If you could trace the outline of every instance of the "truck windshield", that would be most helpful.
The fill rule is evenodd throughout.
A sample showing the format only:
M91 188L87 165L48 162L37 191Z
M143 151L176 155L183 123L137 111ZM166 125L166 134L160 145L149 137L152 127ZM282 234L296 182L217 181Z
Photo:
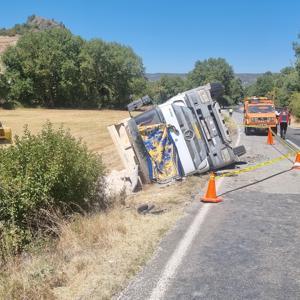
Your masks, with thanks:
M275 112L275 110L273 106L271 105L252 105L254 106L249 105L248 108L249 113L268 113Z

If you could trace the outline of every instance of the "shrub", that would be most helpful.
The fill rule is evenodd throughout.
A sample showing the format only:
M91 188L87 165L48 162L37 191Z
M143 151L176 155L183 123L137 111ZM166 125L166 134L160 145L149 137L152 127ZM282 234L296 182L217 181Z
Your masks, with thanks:
M15 145L0 150L0 237L2 241L2 247L7 248L7 245L17 251L30 241L31 237L36 231L41 223L48 223L42 211L53 210L59 210L64 216L76 211L86 211L96 207L100 209L106 208L107 204L104 193L105 184L104 179L104 167L99 156L88 151L86 147L80 140L76 140L70 133L62 128L54 130L52 124L48 122L43 127L42 131L35 136L25 127L23 137L16 137Z
M291 97L290 108L291 108L292 112L299 121L300 119L300 93L296 92L297 93L293 93Z
M5 101L2 105L2 108L5 109L11 110L16 108L15 102L10 100L7 100L9 101Z

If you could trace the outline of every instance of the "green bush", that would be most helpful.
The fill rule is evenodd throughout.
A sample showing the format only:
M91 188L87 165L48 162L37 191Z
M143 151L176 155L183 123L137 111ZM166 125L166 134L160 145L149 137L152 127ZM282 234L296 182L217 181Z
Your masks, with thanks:
M71 136L69 132L62 128L54 130L52 124L48 122L43 127L42 131L35 136L25 127L23 137L16 137L15 145L0 149L0 238L4 244L2 248L8 245L17 251L30 241L31 237L43 223L48 222L42 212L56 210L62 214L67 215L75 211L86 211L96 207L102 209L107 207L104 190L105 186L104 175L104 167L99 156L88 151L85 145Z
M2 105L3 110L4 109L11 110L16 108L15 102L10 100L7 100L9 101L5 101Z
M300 93L298 92L292 94L290 100L291 100L290 105L290 109L291 107L292 112L299 121L300 119Z

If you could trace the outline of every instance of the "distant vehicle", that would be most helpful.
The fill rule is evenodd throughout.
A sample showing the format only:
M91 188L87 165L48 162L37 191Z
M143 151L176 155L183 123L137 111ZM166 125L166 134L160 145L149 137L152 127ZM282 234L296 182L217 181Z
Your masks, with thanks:
M250 132L254 132L261 131L267 132L269 127L275 132L277 132L277 120L275 108L274 101L265 97L247 97L244 101L244 117L245 133L247 136Z

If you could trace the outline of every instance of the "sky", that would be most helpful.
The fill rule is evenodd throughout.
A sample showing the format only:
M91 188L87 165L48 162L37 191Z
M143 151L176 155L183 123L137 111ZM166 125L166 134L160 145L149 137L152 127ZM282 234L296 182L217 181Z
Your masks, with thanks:
M15 24L25 22L28 16L33 14L63 22L74 34L79 35L86 39L99 38L108 41L114 41L132 47L137 54L142 57L147 73L165 72L170 73L185 73L192 70L196 61L206 59L210 57L224 57L237 73L259 73L268 71L277 72L285 66L291 66L295 61L292 43L297 41L297 37L300 32L300 1L294 0L204 0L94 0L0 0L0 27L11 27Z

